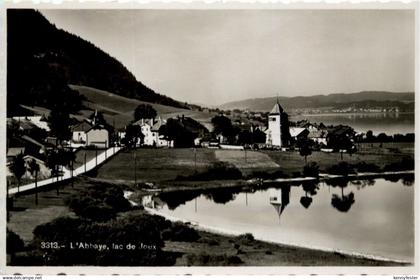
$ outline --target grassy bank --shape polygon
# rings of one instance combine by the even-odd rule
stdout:
[[[94,240],[102,240],[98,234],[110,241],[121,240],[125,235],[135,241],[151,240],[162,247],[158,255],[153,254],[147,257],[163,260],[161,264],[152,263],[155,265],[220,265],[308,266],[313,265],[338,265],[376,266],[401,265],[393,262],[379,261],[333,253],[265,242],[254,240],[251,235],[235,236],[222,235],[186,228],[185,225],[170,222],[160,217],[148,215],[143,209],[127,209],[127,202],[121,199],[121,189],[131,189],[127,186],[109,184],[86,178],[79,178],[72,189],[70,185],[63,185],[58,195],[55,190],[45,191],[39,195],[39,204],[35,206],[33,194],[20,196],[16,202],[8,224],[8,228],[23,238],[27,243],[26,251],[17,253],[17,260],[23,262],[29,259],[24,257],[32,254],[36,257],[46,252],[39,249],[40,237],[57,239],[64,238],[72,239],[71,232],[77,230],[74,234],[81,230],[86,230],[90,233],[85,237]],[[104,220],[97,221],[98,210],[104,210],[104,205],[116,213],[116,217],[110,216]],[[55,265],[54,261],[59,262],[57,258],[66,256],[81,257],[73,253],[64,251],[52,253],[50,261]],[[105,255],[100,258],[92,261],[106,263],[110,262],[109,255]],[[128,255],[130,261],[135,263],[137,258],[143,258],[139,255]],[[35,241],[32,234],[34,230],[38,234]],[[84,254],[97,256],[90,251]],[[60,219],[64,218],[65,224],[61,225]],[[141,228],[151,228],[144,233]],[[155,232],[152,236],[148,235],[151,231]],[[115,230],[115,234],[106,233]],[[41,224],[47,225],[36,229]]]

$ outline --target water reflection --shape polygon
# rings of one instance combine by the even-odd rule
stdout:
[[[312,203],[313,200],[312,197],[313,196],[317,194],[317,190],[319,189],[319,183],[315,181],[307,181],[302,183],[302,187],[305,193],[305,196],[303,196],[300,198],[300,202],[303,207],[307,209]],[[308,192],[309,194],[311,196],[308,196]]]
[[[352,206],[355,202],[355,199],[353,191],[346,195],[344,193],[344,188],[348,187],[349,181],[343,178],[334,178],[326,181],[327,184],[332,186],[333,187],[339,187],[341,190],[341,198],[338,194],[333,194],[331,200],[331,205],[336,209],[341,212],[348,212]]]
[[[285,185],[281,187],[279,188],[281,189],[276,189],[270,190],[269,203],[273,206],[277,213],[280,221],[280,219],[282,214],[287,205],[290,203],[290,185]]]
[[[414,187],[406,187],[414,184],[414,175],[398,176],[398,182],[394,183],[397,177],[370,179],[360,179],[349,181],[336,178],[318,183],[313,181],[302,183],[298,186],[281,183],[253,187],[245,190],[241,188],[163,193],[148,199],[150,207],[155,207],[160,213],[196,222],[220,230],[225,229],[229,232],[251,232],[255,237],[277,242],[315,246],[362,252],[411,260],[413,255],[414,233],[413,201]]]
[[[160,208],[165,205],[171,210],[174,210],[180,206],[185,204],[202,196],[208,200],[212,201],[217,204],[225,204],[235,201],[239,193],[244,193],[245,197],[245,205],[248,206],[248,194],[254,193],[258,190],[263,190],[269,188],[273,188],[270,194],[269,203],[274,206],[279,216],[283,213],[284,209],[290,202],[291,187],[300,187],[305,195],[300,196],[299,202],[306,210],[312,205],[314,197],[320,188],[320,183],[317,181],[304,181],[306,182],[289,184],[281,183],[273,183],[265,184],[261,186],[222,188],[199,190],[187,190],[162,193],[157,196],[146,198],[143,202],[144,205],[154,208]],[[376,180],[370,178],[366,179],[350,180],[343,178],[332,178],[324,181],[326,185],[335,188],[341,188],[341,194],[332,194],[330,202],[332,207],[341,212],[348,212],[356,202],[355,195],[352,191],[346,193],[344,189],[351,183],[358,191],[370,186],[375,186]],[[414,174],[392,174],[382,178],[393,183],[400,181],[405,186],[412,186],[414,183]],[[197,203],[195,200],[195,211],[197,211]]]

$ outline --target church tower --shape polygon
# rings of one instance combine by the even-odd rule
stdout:
[[[288,115],[281,106],[277,99],[277,101],[273,108],[268,116],[268,126],[266,138],[266,144],[274,146],[283,147],[288,146],[290,138],[289,125]]]

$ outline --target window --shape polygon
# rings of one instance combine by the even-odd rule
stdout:
[[[276,121],[276,118],[274,117],[270,117],[270,121]]]

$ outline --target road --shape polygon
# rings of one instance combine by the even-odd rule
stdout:
[[[41,180],[37,182],[37,188],[49,185],[53,183],[59,182],[70,179],[70,178],[78,176],[88,172],[104,162],[104,161],[108,159],[119,152],[123,147],[111,147],[101,153],[96,157],[90,160],[81,166],[73,170],[73,175],[70,169],[63,168],[64,173],[63,176],[45,179],[46,180]],[[21,192],[30,190],[35,189],[35,183],[30,183],[22,186],[9,189],[9,195],[13,195]]]

